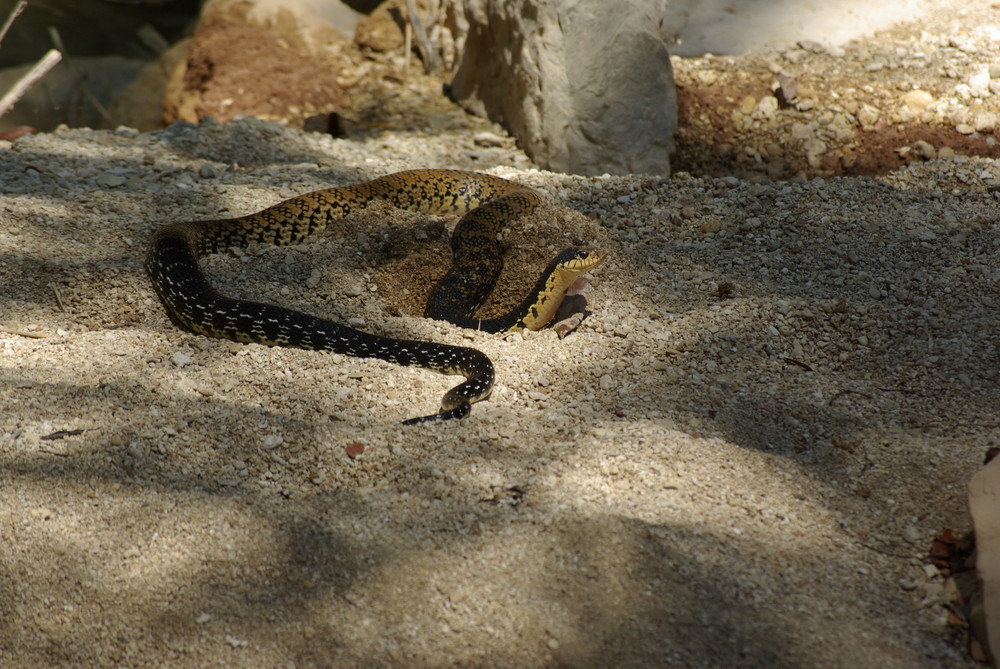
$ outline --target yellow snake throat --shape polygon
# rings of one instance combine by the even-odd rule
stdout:
[[[255,242],[282,245],[297,243],[326,226],[379,200],[417,213],[464,214],[452,236],[453,263],[445,276],[433,289],[426,308],[427,316],[490,332],[541,328],[551,320],[567,289],[578,276],[601,263],[607,255],[599,249],[581,246],[564,250],[551,262],[523,302],[503,317],[478,321],[472,316],[492,290],[503,266],[503,250],[497,238],[508,221],[536,210],[543,202],[538,192],[498,177],[476,173],[445,170],[415,170],[393,174],[351,186],[323,189],[286,200],[257,213],[230,219],[174,223],[159,228],[153,236],[145,264],[151,281],[171,317],[182,326],[200,334],[246,342],[297,347],[386,360],[403,365],[418,365],[446,374],[462,374],[468,379],[445,394],[439,413],[405,421],[411,423],[466,416],[472,404],[488,397],[496,380],[492,360],[476,349],[429,342],[386,338],[356,330],[338,323],[274,305],[227,297],[212,287],[198,265],[198,258]]]

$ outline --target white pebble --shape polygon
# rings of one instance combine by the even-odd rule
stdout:
[[[968,84],[972,94],[977,97],[983,97],[989,95],[989,85],[991,77],[988,68],[984,67],[973,74],[968,80]]]
[[[272,449],[282,444],[284,440],[282,435],[275,434],[271,434],[265,436],[262,440],[262,444],[265,449]]]
[[[189,364],[193,361],[193,357],[189,354],[182,351],[178,351],[173,354],[172,359],[173,364],[178,367],[183,367]]]
[[[247,646],[247,641],[236,637],[232,635],[227,634],[225,637],[227,643],[234,648],[244,647]]]
[[[318,284],[320,280],[321,276],[321,272],[318,268],[314,268],[305,282],[306,286],[311,288],[315,288]]]

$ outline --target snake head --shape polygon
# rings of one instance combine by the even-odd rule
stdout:
[[[604,250],[600,248],[592,246],[583,246],[567,249],[563,252],[568,254],[568,258],[564,261],[568,270],[581,274],[592,269],[597,267],[607,259],[608,253]]]
[[[592,246],[567,247],[557,255],[550,265],[550,276],[556,278],[556,285],[564,291],[577,277],[595,268],[605,261],[608,256],[607,252],[600,248]]]

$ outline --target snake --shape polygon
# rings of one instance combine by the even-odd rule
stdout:
[[[481,320],[473,317],[494,288],[503,266],[504,248],[499,238],[509,222],[538,210],[545,202],[538,191],[500,177],[481,173],[440,169],[422,169],[394,173],[356,184],[321,189],[287,199],[255,213],[232,218],[167,223],[155,230],[148,247],[145,269],[170,318],[181,327],[206,336],[274,346],[287,346],[382,360],[466,377],[444,395],[438,412],[406,420],[405,424],[462,418],[470,413],[471,405],[489,397],[497,380],[492,360],[478,349],[434,342],[383,337],[290,308],[226,296],[213,287],[199,265],[199,258],[256,243],[294,245],[341,219],[378,202],[425,214],[462,215],[451,236],[452,265],[430,292],[424,313],[427,317],[490,333],[539,329],[550,323],[570,286],[584,273],[604,262],[607,252],[591,245],[565,248],[550,262],[521,303],[502,316]]]

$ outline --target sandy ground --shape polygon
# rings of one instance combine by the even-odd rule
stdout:
[[[997,436],[998,234],[995,197],[982,184],[1000,170],[990,159],[934,160],[878,180],[864,178],[752,184],[733,179],[579,178],[506,168],[494,170],[547,192],[554,208],[514,229],[514,248],[543,246],[535,266],[542,267],[561,238],[606,245],[614,256],[592,276],[590,315],[573,335],[491,336],[420,319],[418,302],[389,285],[402,247],[414,293],[430,283],[446,243],[440,222],[378,210],[296,249],[257,249],[208,263],[222,289],[356,322],[374,331],[476,346],[493,357],[500,376],[495,396],[461,422],[403,428],[398,421],[433,410],[454,378],[380,362],[212,340],[181,331],[169,322],[141,270],[144,246],[153,228],[170,221],[250,212],[289,195],[415,166],[415,162],[482,168],[483,152],[460,130],[429,137],[383,135],[378,141],[337,141],[254,120],[228,125],[176,126],[158,133],[67,131],[17,140],[0,163],[2,202],[2,387],[0,421],[3,625],[0,648],[7,666],[99,665],[405,666],[973,666],[953,640],[939,578],[924,556],[941,528],[969,529],[964,486]],[[406,226],[422,244],[389,243]],[[494,149],[505,162],[519,162],[514,149]]]
[[[966,486],[990,446],[999,446],[1000,246],[997,207],[1000,162],[949,152],[878,177],[761,181],[773,156],[761,148],[737,178],[578,178],[535,171],[511,142],[478,120],[430,111],[422,131],[389,130],[339,141],[258,121],[176,126],[157,132],[72,130],[0,145],[0,666],[577,666],[972,667],[949,609],[954,594],[927,554],[941,530],[969,531]],[[382,362],[211,340],[171,325],[143,273],[142,260],[151,231],[170,221],[240,215],[314,188],[347,184],[401,169],[430,166],[488,170],[543,190],[552,207],[511,227],[508,266],[497,308],[510,303],[561,246],[581,242],[605,246],[612,258],[592,274],[588,316],[572,335],[485,336],[421,318],[422,301],[446,259],[449,221],[375,208],[294,249],[256,247],[207,261],[212,280],[224,291],[343,320],[382,334],[475,346],[492,356],[500,375],[498,389],[464,421],[403,428],[398,421],[432,411],[456,379]],[[852,78],[922,71],[941,107],[928,106],[926,123],[966,124],[985,110],[949,103],[946,91],[983,65],[958,33],[939,32],[940,43],[900,47],[897,35],[886,40],[885,71],[865,74],[862,47],[837,54],[786,53],[782,65],[853,67]],[[753,108],[732,117],[745,132],[792,140],[792,112]],[[956,77],[901,63],[919,49],[937,58],[960,58]],[[831,102],[820,88],[811,132],[837,150],[823,119]],[[789,143],[780,173],[811,168]],[[871,90],[905,92],[886,77]]]

